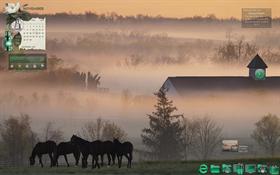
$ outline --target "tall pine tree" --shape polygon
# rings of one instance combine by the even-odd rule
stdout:
[[[172,114],[178,109],[173,105],[173,101],[169,100],[166,95],[167,89],[162,87],[158,92],[154,94],[157,98],[157,103],[155,106],[155,111],[148,115],[149,119],[149,128],[143,129],[142,140],[145,146],[150,149],[154,156],[159,160],[176,160],[181,159],[184,148],[184,133],[185,127],[182,121],[184,115],[178,115]]]

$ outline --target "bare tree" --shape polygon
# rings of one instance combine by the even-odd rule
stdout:
[[[232,33],[232,28],[228,28],[226,32],[226,38],[228,41],[232,41],[231,40],[233,34]]]
[[[197,133],[192,150],[193,149],[196,156],[201,159],[204,160],[209,159],[212,154],[217,147],[221,142],[222,135],[221,137],[222,132],[222,128],[218,126],[215,122],[208,117],[203,117],[205,118],[198,119],[197,122]]]
[[[81,130],[80,135],[84,138],[91,141],[98,140],[112,140],[113,138],[117,138],[121,140],[125,140],[127,135],[124,130],[123,130],[116,124],[112,122],[103,120],[104,119],[99,118],[95,121],[93,121],[85,124]]]
[[[103,126],[102,133],[102,140],[112,140],[113,138],[117,138],[122,141],[126,140],[127,136],[126,132],[121,128],[113,122],[111,122],[107,121]]]
[[[79,135],[85,139],[92,141],[96,139],[96,133],[95,122],[92,121],[92,122],[85,123],[78,135]]]
[[[95,122],[93,121],[86,123],[82,128],[80,134],[81,136],[88,140],[94,141],[95,140],[99,140],[101,135],[102,130],[104,122],[101,118],[97,118]]]
[[[54,127],[54,123],[52,122],[48,122],[45,127],[42,134],[44,139],[44,141],[51,140],[55,141],[57,143],[63,141],[64,139],[63,133],[61,129],[57,128]]]
[[[129,103],[132,98],[132,94],[129,89],[125,89],[122,91],[121,98],[122,102],[125,104],[129,104]]]
[[[241,37],[237,39],[237,45],[236,43],[237,47],[236,45],[238,52],[238,59],[242,58],[241,57],[241,54],[243,46],[244,40],[244,36],[241,36]]]
[[[100,140],[101,135],[101,131],[104,124],[103,120],[100,118],[98,118],[96,122],[96,139]]]
[[[184,124],[185,128],[184,135],[184,144],[185,150],[184,154],[184,158],[186,161],[192,148],[192,147],[196,146],[194,144],[195,139],[197,135],[198,129],[198,121],[194,119],[192,119],[184,118]]]
[[[245,41],[244,36],[236,37],[234,38],[236,39],[230,39],[232,38],[230,33],[227,33],[227,36],[228,40],[224,42],[221,46],[218,47],[217,52],[214,59],[224,62],[231,62],[240,63],[247,62],[250,57],[251,57],[258,52],[259,49],[258,48],[254,42],[249,42]]]
[[[280,141],[280,121],[279,119],[276,115],[268,114],[264,116],[255,124],[256,127],[253,132],[252,137],[260,146],[264,148],[266,152],[267,152],[272,156],[274,156],[276,149],[279,145]]]

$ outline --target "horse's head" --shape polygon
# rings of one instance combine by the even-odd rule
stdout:
[[[122,143],[117,139],[119,138],[113,138],[113,142],[118,144]]]
[[[74,145],[79,145],[89,143],[89,141],[85,140],[82,138],[75,135],[72,135],[71,139],[71,143],[76,144]]]
[[[75,143],[77,141],[78,137],[76,135],[72,135],[71,139],[71,143]]]
[[[34,157],[30,157],[29,159],[31,167],[32,166],[35,164],[35,158]]]

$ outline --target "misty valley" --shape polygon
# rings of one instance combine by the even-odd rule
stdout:
[[[183,19],[145,16],[125,17],[114,14],[102,15],[89,12],[85,15],[63,14],[48,15],[46,47],[47,61],[47,69],[42,71],[12,71],[7,68],[9,62],[7,53],[0,47],[0,137],[0,166],[29,166],[29,157],[36,143],[52,140],[57,144],[63,142],[70,142],[74,136],[80,137],[90,142],[97,140],[108,141],[118,138],[121,144],[129,140],[133,145],[132,170],[135,162],[135,171],[141,171],[143,167],[147,168],[146,161],[194,161],[193,169],[199,165],[196,161],[212,160],[218,162],[226,159],[230,160],[267,158],[279,156],[279,145],[263,146],[267,142],[260,139],[261,125],[271,126],[269,132],[280,132],[279,108],[280,102],[278,83],[280,72],[279,17],[272,20],[273,28],[249,29],[240,28],[241,22],[237,19],[221,19],[211,16],[187,18]],[[222,140],[238,140],[239,144],[248,147],[247,152],[222,151]],[[267,67],[258,67],[259,62],[253,67],[248,66],[258,55]],[[47,166],[53,163],[46,155],[42,160]],[[72,167],[75,163],[75,159],[72,155],[67,158]],[[0,14],[0,26],[5,25],[4,14]],[[61,156],[59,163],[64,169],[67,164]],[[176,169],[177,162],[165,166]],[[124,167],[130,158],[123,157]],[[0,27],[1,41],[5,31]],[[102,171],[114,173],[114,168]],[[35,166],[39,166],[38,161],[33,159]],[[258,76],[264,76],[262,80],[257,80]],[[161,170],[156,165],[150,164],[156,169]],[[260,69],[264,72],[252,73]],[[27,140],[14,139],[10,138],[22,138]],[[110,161],[105,157],[105,162]]]

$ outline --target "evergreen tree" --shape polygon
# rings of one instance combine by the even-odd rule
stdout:
[[[167,89],[162,87],[155,95],[157,98],[157,103],[155,106],[155,111],[148,115],[149,119],[149,128],[143,129],[142,140],[145,146],[149,148],[152,152],[156,159],[161,160],[173,160],[180,159],[184,150],[184,133],[185,127],[182,121],[184,115],[176,115],[172,113],[178,109],[173,105],[173,101],[169,100],[166,95]]]

